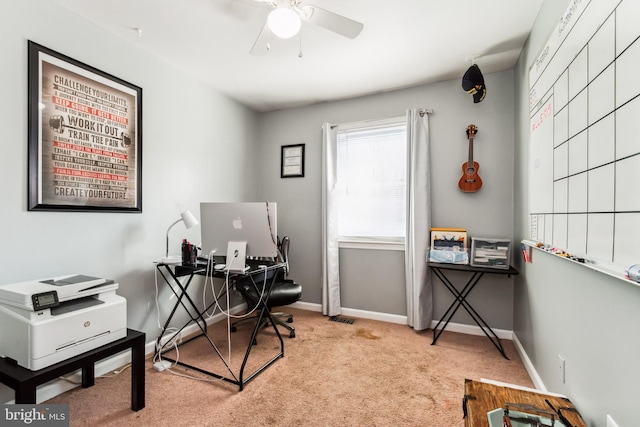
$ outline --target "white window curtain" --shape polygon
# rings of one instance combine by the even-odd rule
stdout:
[[[339,252],[336,196],[337,166],[337,146],[336,129],[326,122],[323,126],[322,187],[322,311],[324,315],[333,316],[341,314],[339,271]]]
[[[427,269],[427,255],[429,230],[431,226],[430,204],[429,149],[428,115],[426,111],[414,109],[406,111],[407,129],[407,176],[405,260],[407,307],[407,324],[417,330],[429,329],[432,319],[432,304],[431,281]],[[334,126],[326,122],[323,126],[322,208],[322,310],[324,315],[333,316],[341,314],[339,271],[339,256],[336,190],[337,170],[337,133]]]
[[[433,302],[431,276],[428,272],[427,257],[431,224],[430,175],[429,133],[428,112],[420,109],[407,110],[407,148],[409,153],[407,161],[407,203],[405,249],[405,264],[407,311],[407,324],[415,330],[422,330],[430,328],[433,315]]]

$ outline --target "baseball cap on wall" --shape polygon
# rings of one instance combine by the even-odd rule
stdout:
[[[462,79],[462,88],[468,93],[473,95],[474,103],[478,103],[482,101],[485,97],[486,93],[486,88],[483,76],[478,66],[474,64],[466,71]]]

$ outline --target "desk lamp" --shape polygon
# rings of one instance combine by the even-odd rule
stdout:
[[[173,226],[182,221],[183,221],[187,230],[199,224],[199,222],[189,210],[187,210],[181,213],[181,218],[172,223],[168,228],[166,235],[166,254],[163,262],[167,263],[179,261],[181,259],[178,257],[169,257],[168,253],[169,251],[169,233]]]

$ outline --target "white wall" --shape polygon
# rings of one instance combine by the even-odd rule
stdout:
[[[263,114],[259,117],[261,141],[261,176],[264,198],[279,202],[279,233],[291,236],[291,276],[303,285],[303,302],[321,303],[321,127],[323,122],[340,123],[405,115],[406,108],[421,107],[434,109],[430,119],[433,189],[433,227],[467,227],[470,236],[512,238],[513,230],[513,72],[506,71],[485,75],[488,92],[485,100],[475,105],[471,96],[462,91],[460,79],[358,98]],[[385,255],[372,257],[370,250],[351,250],[341,252],[341,257],[350,262],[341,264],[342,286],[346,288],[342,307],[406,315],[403,256],[388,254],[389,263],[377,262]],[[469,297],[492,327],[512,330],[512,279],[487,275]],[[480,163],[479,174],[485,183],[478,193],[462,193],[456,185],[462,173],[461,165],[467,160],[468,142],[465,131],[469,124],[476,124],[479,130],[474,143],[474,159]],[[304,178],[279,178],[280,145],[306,143],[306,165]],[[452,299],[446,288],[434,278],[435,317],[441,317]],[[460,309],[453,322],[476,325],[466,312]],[[467,276],[453,274],[454,281],[461,282]]]
[[[514,331],[547,389],[566,394],[580,411],[589,426],[605,426],[607,413],[622,427],[638,425],[637,403],[640,399],[638,388],[640,381],[640,288],[591,270],[583,266],[535,250],[532,264],[520,265],[522,274],[516,279],[514,301]],[[516,109],[515,218],[517,239],[528,238],[528,170],[529,116],[528,71],[550,34],[569,5],[569,1],[545,0],[516,68]],[[562,384],[558,375],[558,354],[566,360],[566,381]]]
[[[2,242],[0,246],[0,283],[10,283],[67,274],[80,273],[116,279],[120,284],[119,293],[128,299],[128,327],[147,332],[147,342],[157,335],[153,262],[164,255],[166,229],[184,209],[190,209],[199,218],[199,202],[203,200],[249,200],[258,196],[255,168],[256,114],[136,47],[127,41],[114,36],[47,0],[3,1],[3,11],[0,15],[0,55],[3,59],[0,68],[3,100],[0,104],[0,128],[2,132],[0,164],[0,180],[3,184],[0,218]],[[143,88],[143,210],[141,214],[107,213],[27,212],[27,39],[36,42]],[[199,244],[199,226],[187,231],[178,224],[172,231],[172,244],[178,254],[179,240],[184,237]],[[164,317],[169,310],[169,290],[160,283],[160,302]],[[14,398],[8,388],[0,386],[0,403]]]

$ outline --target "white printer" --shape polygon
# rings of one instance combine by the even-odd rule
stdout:
[[[126,299],[116,294],[118,284],[111,280],[82,275],[70,275],[41,280],[0,285],[0,355],[15,360],[19,365],[31,370],[38,370],[98,347],[126,336]]]

